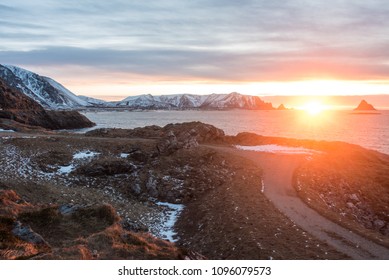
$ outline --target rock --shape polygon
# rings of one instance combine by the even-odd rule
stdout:
[[[132,138],[140,138],[161,139],[159,143],[159,149],[164,150],[169,146],[173,147],[177,142],[181,145],[180,148],[186,147],[188,148],[197,146],[197,144],[210,143],[225,143],[225,136],[224,131],[211,125],[199,122],[186,122],[188,123],[169,124],[162,128],[158,126],[147,126],[142,128],[128,129],[97,129],[85,133],[86,136],[101,137],[109,137],[114,138],[118,137],[125,138],[127,137]]]
[[[150,176],[147,181],[146,186],[148,192],[150,196],[154,197],[158,197],[158,193],[159,195],[157,188],[157,181],[153,176],[151,173]]]
[[[287,110],[287,108],[283,105],[285,104],[280,104],[277,109],[278,110]]]
[[[179,149],[179,144],[177,140],[177,138],[173,132],[174,131],[169,131],[165,137],[157,143],[157,149],[160,154],[165,155],[169,155],[173,153],[177,150]]]
[[[374,106],[368,103],[364,100],[362,100],[358,106],[353,110],[356,111],[373,111],[377,110],[373,107]]]
[[[47,111],[48,116],[49,116],[53,123],[54,124],[49,126],[44,128],[55,129],[78,129],[82,128],[93,127],[95,124],[88,119],[88,118],[76,111]]]
[[[183,148],[188,149],[193,148],[198,146],[199,144],[197,141],[197,133],[193,128],[192,130],[180,137],[180,138],[179,142],[182,143]]]
[[[198,122],[187,122],[189,123],[170,124],[166,125],[162,130],[166,133],[168,131],[173,131],[176,136],[179,140],[187,138],[188,134],[195,138],[198,143],[223,143],[225,134],[223,130],[217,128],[211,125]]]
[[[183,148],[188,149],[197,147],[201,143],[211,143],[216,142],[220,143],[224,141],[224,132],[211,125],[206,124],[199,122],[192,122],[190,123],[174,124],[170,124],[162,128],[164,138],[157,144],[157,148],[160,154],[169,155],[173,153],[177,150]]]
[[[34,244],[40,244],[47,245],[46,241],[44,240],[42,236],[36,233],[32,230],[30,226],[27,226],[23,225],[20,221],[16,221],[14,225],[14,229],[13,227],[12,232],[16,237],[18,237],[23,240]]]

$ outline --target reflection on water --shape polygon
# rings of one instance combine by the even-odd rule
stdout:
[[[156,125],[163,126],[170,123],[186,122],[191,121],[199,121],[211,124],[222,129],[229,135],[234,135],[240,132],[253,132],[261,135],[287,137],[305,139],[313,139],[333,141],[342,141],[357,144],[389,154],[389,111],[380,111],[381,114],[362,115],[356,114],[350,114],[350,111],[326,111],[314,116],[301,111],[256,111],[232,110],[230,111],[152,111],[138,112],[118,111],[84,112],[87,117],[96,123],[98,127],[134,128],[150,125]]]

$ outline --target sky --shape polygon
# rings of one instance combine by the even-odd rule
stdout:
[[[112,99],[120,99],[126,96],[149,93],[154,94],[192,93],[199,94],[238,92],[245,94],[270,95],[316,95],[389,94],[389,6],[387,0],[271,0],[190,0],[154,0],[142,1],[120,0],[101,1],[97,0],[70,0],[66,1],[40,0],[29,1],[15,0],[8,1],[0,0],[0,64],[16,65],[55,79],[77,94]]]

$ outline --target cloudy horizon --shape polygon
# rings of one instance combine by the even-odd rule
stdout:
[[[246,0],[242,1],[222,0],[212,0],[181,1],[175,0],[147,1],[58,1],[46,0],[28,1],[0,1],[0,64],[10,64],[20,66],[57,80],[76,93],[91,96],[125,96],[142,93],[176,93],[180,92],[199,93],[226,92],[236,91],[253,94],[301,94],[301,87],[292,87],[303,81],[337,81],[340,87],[331,89],[327,94],[389,94],[389,25],[384,24],[389,15],[389,7],[383,0],[365,1],[345,1],[338,0],[316,1],[299,0],[283,1]],[[314,86],[305,91],[316,95]]]

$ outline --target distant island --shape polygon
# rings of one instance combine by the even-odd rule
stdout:
[[[379,113],[378,113],[376,108],[371,104],[369,104],[366,100],[362,100],[359,104],[354,110],[353,108],[353,114],[381,114]]]
[[[376,111],[376,110],[373,105],[369,104],[367,101],[363,100],[362,100],[358,106],[358,107],[353,110],[356,111]]]
[[[277,110],[289,110],[283,105],[285,104],[280,104],[277,108]]]

